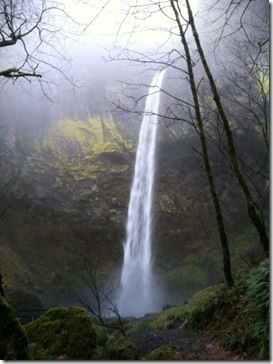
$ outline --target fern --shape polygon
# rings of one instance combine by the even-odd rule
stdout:
[[[248,329],[260,342],[262,347],[269,348],[269,259],[267,258],[261,262],[259,266],[251,270],[246,281],[247,285],[247,289],[245,294],[244,299],[247,303],[246,307],[244,310],[244,312],[250,315],[253,319],[251,324]]]

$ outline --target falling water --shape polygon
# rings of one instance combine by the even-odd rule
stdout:
[[[155,165],[155,154],[156,136],[158,120],[158,113],[160,98],[160,88],[162,83],[164,72],[156,74],[153,80],[147,97],[144,116],[142,122],[137,149],[134,176],[132,185],[129,205],[126,231],[127,237],[124,246],[124,258],[121,276],[121,290],[117,304],[119,311],[122,316],[133,316],[138,317],[143,315],[148,312],[153,312],[159,310],[156,294],[156,286],[152,266],[152,251],[151,247],[152,229],[152,215],[153,189]]]

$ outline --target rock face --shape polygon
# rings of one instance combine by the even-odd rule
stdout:
[[[86,121],[68,119],[60,120],[48,131],[41,142],[34,140],[31,149],[25,159],[20,161],[25,169],[17,179],[13,188],[13,193],[23,200],[33,199],[31,204],[33,208],[48,208],[57,215],[73,217],[92,222],[106,215],[103,210],[110,205],[111,215],[116,211],[115,218],[117,218],[119,207],[126,207],[126,202],[122,198],[117,201],[116,192],[117,187],[121,188],[124,184],[128,185],[128,172],[133,160],[133,142],[129,140],[124,140],[118,131],[114,121],[110,118],[89,117]],[[12,174],[15,179],[14,170],[6,174],[6,181],[10,179]]]
[[[100,256],[102,275],[110,272],[110,267],[118,263],[122,255],[122,245],[132,171],[134,166],[135,138],[125,138],[126,128],[121,128],[110,112],[104,111],[103,115],[84,115],[82,119],[65,117],[47,125],[42,136],[32,130],[31,139],[28,132],[18,133],[18,125],[13,126],[13,133],[7,134],[6,142],[10,149],[23,142],[28,148],[14,152],[13,158],[3,160],[0,167],[2,172],[0,180],[2,201],[5,208],[3,228],[0,233],[0,237],[3,260],[1,264],[5,287],[10,298],[15,297],[19,288],[34,296],[40,298],[46,307],[60,303],[67,304],[71,301],[66,292],[73,286],[78,286],[81,280],[79,252],[88,250],[92,251],[92,260]]]
[[[99,274],[104,282],[113,272],[118,272],[122,258],[122,249],[138,132],[141,120],[138,116],[133,119],[110,110],[105,100],[100,99],[101,104],[87,98],[87,93],[82,95],[82,102],[78,105],[70,103],[60,111],[49,105],[42,105],[36,110],[26,109],[17,122],[12,111],[7,112],[5,121],[8,126],[3,146],[12,152],[1,160],[0,197],[2,202],[0,240],[1,268],[7,296],[20,288],[39,299],[46,308],[58,304],[67,305],[73,303],[67,292],[69,288],[84,286],[81,274],[82,268],[78,253],[89,251],[93,261],[100,260]],[[198,136],[183,125],[176,124],[167,128],[162,120],[158,131],[157,162],[154,207],[154,243],[155,270],[161,281],[166,284],[166,292],[170,295],[166,303],[186,298],[194,292],[223,277],[221,251],[210,194],[200,155],[193,150],[200,150]],[[246,215],[245,203],[234,179],[219,161],[220,155],[212,146],[213,167],[231,246],[233,265],[242,265],[238,261],[240,256],[249,259],[250,253],[257,247],[256,236]],[[111,92],[109,86],[104,93]]]

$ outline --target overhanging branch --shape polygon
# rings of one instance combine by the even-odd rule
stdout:
[[[40,74],[38,74],[34,72],[32,73],[20,71],[19,69],[15,68],[10,68],[3,71],[0,71],[0,77],[12,78],[27,77],[36,77],[40,78],[43,76]]]

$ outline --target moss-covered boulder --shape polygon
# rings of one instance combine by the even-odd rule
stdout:
[[[96,333],[95,328],[90,319],[88,312],[82,308],[76,307],[69,307],[65,308],[55,308],[51,309],[34,322],[30,323],[25,326],[28,334],[30,344],[29,347],[34,360],[89,360],[93,359],[93,355],[96,344]]]
[[[100,360],[139,360],[139,351],[137,347],[130,339],[120,335],[116,333],[112,333],[107,336],[107,340],[105,342],[103,346],[101,344],[97,349],[97,354],[95,359]]]
[[[0,358],[4,360],[30,360],[31,358],[28,347],[27,335],[25,330],[18,320],[4,297],[0,294]]]

